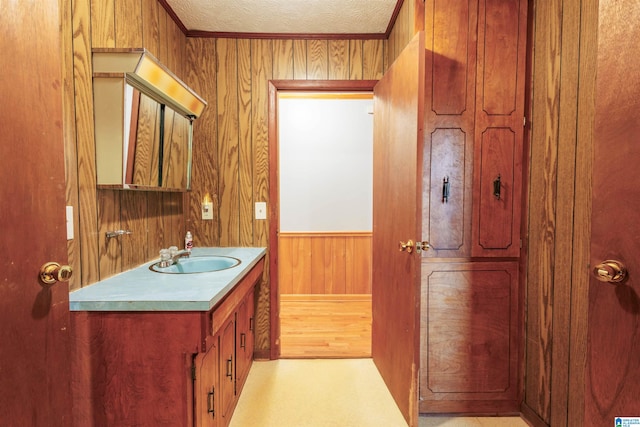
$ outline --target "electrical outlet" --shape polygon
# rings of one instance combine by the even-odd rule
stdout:
[[[255,219],[260,220],[265,220],[267,217],[266,206],[266,202],[256,202],[255,205]]]
[[[205,220],[212,220],[213,218],[213,204],[211,203],[203,203],[202,206],[202,219]]]

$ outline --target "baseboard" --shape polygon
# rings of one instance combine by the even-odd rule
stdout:
[[[527,422],[534,427],[550,427],[533,409],[529,407],[526,403],[522,402],[520,408],[523,419]]]

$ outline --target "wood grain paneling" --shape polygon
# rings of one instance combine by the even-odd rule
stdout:
[[[159,51],[160,41],[160,27],[159,18],[161,9],[164,11],[156,1],[142,1],[142,45],[150,51],[156,53]]]
[[[139,18],[142,17],[142,2],[139,0],[114,0],[115,40],[115,47],[122,48],[134,48],[142,46],[142,20]]]
[[[314,80],[325,80],[329,78],[329,57],[328,40],[307,40],[307,79]]]
[[[255,226],[254,221],[254,195],[253,190],[254,168],[254,142],[252,132],[252,103],[251,53],[251,40],[238,40],[238,71],[239,121],[238,125],[239,141],[239,239],[239,246],[253,246]]]
[[[349,40],[330,40],[328,43],[328,50],[329,48],[328,57],[329,58],[328,65],[329,68],[328,73],[328,79],[334,79],[349,80]]]
[[[97,48],[111,48],[116,47],[115,34],[115,0],[96,1],[90,0],[85,0],[86,5],[90,5],[90,12],[87,10],[78,9],[77,12],[84,12],[90,20],[91,25],[87,27],[84,31],[91,30],[90,34],[85,33],[84,35],[90,42],[89,46]],[[78,22],[80,15],[76,13],[74,16],[74,22]]]
[[[253,219],[253,203],[259,201],[270,203],[268,193],[268,80],[273,79],[376,79],[382,77],[387,63],[386,40],[263,40],[233,39],[223,42],[217,39],[191,37],[187,39],[162,5],[154,0],[81,0],[74,3],[70,26],[73,30],[73,82],[75,94],[75,114],[66,120],[75,122],[75,141],[68,145],[77,148],[77,184],[69,180],[68,194],[78,193],[79,230],[73,254],[80,262],[83,277],[74,286],[84,286],[106,277],[135,262],[134,247],[142,248],[145,260],[157,255],[158,246],[180,245],[186,228],[193,232],[195,245],[216,246],[223,243],[252,246],[268,246],[269,221]],[[159,197],[142,192],[125,195],[120,192],[96,190],[93,130],[91,51],[95,47],[145,47],[209,103],[203,114],[194,124],[192,191],[185,196],[167,193]],[[258,352],[269,349],[269,282],[265,279],[258,290],[256,348]],[[106,246],[105,231],[124,228],[124,224],[140,228]],[[201,202],[207,192],[214,201],[214,221],[201,221]],[[332,286],[347,288],[347,281]],[[135,235],[129,244],[125,239]]]
[[[79,242],[73,255],[79,256],[82,269],[82,275],[79,282],[74,283],[76,288],[99,280],[99,243],[96,232],[100,229],[98,222],[95,155],[93,102],[91,53],[92,43],[92,36],[98,42],[108,37],[98,37],[98,34],[108,34],[108,30],[103,33],[97,32],[98,28],[92,18],[92,12],[96,7],[88,0],[75,2],[72,18],[73,44],[73,75],[75,99],[74,117],[70,116],[66,119],[75,120],[76,131],[75,140],[69,143],[76,146],[77,170],[77,188],[72,188],[67,191],[77,192],[79,200],[77,208],[79,212],[79,232],[76,238]],[[67,183],[68,187],[75,183]]]
[[[278,241],[279,281],[281,294],[371,294],[371,233],[333,233],[329,234],[317,233],[310,234],[302,233],[281,233]]]
[[[237,39],[217,39],[216,60],[218,66],[216,102],[217,100],[218,142],[219,176],[219,192],[220,210],[219,214],[220,240],[220,246],[237,246],[239,239],[239,170],[238,107]]]
[[[73,228],[74,236],[80,236],[79,205],[77,155],[75,137],[77,131],[75,119],[74,75],[73,28],[73,9],[70,2],[61,2],[61,18],[62,30],[61,34],[62,50],[63,80],[64,84],[63,93],[63,127],[65,174],[65,201],[67,206],[73,207]],[[67,243],[68,262],[74,273],[69,283],[69,290],[75,290],[81,287],[82,267],[80,256],[80,246],[77,239],[69,239]]]
[[[532,21],[536,31],[532,33],[532,79],[531,176],[529,181],[528,254],[526,311],[526,382],[523,408],[548,426],[584,426],[584,372],[585,368],[588,282],[588,272],[591,200],[591,174],[595,79],[595,59],[598,18],[598,1],[559,0],[548,2],[536,1]]]
[[[391,30],[387,41],[388,51],[387,63],[384,69],[388,68],[399,55],[417,31],[416,26],[415,17],[416,3],[423,0],[404,0],[395,22],[394,26]]]
[[[200,118],[194,122],[192,185],[192,191],[188,194],[189,203],[186,208],[187,226],[194,236],[194,244],[201,246],[215,246],[219,245],[220,228],[217,220],[211,221],[201,221],[201,204],[205,194],[210,193],[213,202],[214,218],[219,218],[219,164],[217,135],[218,131],[216,92],[217,88],[216,44],[214,39],[189,39],[187,45],[187,57],[189,73],[186,82],[209,103]]]
[[[371,295],[282,295],[280,304],[281,334],[281,358],[334,358],[371,357]]]
[[[289,80],[294,78],[294,58],[293,54],[294,50],[294,40],[287,40],[279,39],[273,41],[274,50],[273,79]]]
[[[65,136],[67,149],[66,158],[74,161],[66,166],[75,169],[78,178],[67,180],[67,203],[76,208],[79,224],[75,238],[70,245],[70,262],[80,274],[74,277],[71,287],[73,289],[90,284],[155,257],[159,248],[171,245],[181,245],[185,230],[182,195],[178,193],[159,197],[143,191],[129,192],[96,189],[91,48],[146,47],[178,75],[182,74],[183,55],[186,50],[186,38],[156,0],[83,0],[74,2],[70,14],[63,15],[63,28],[73,40],[68,48],[72,49],[73,73],[69,86],[73,85],[74,103],[72,111],[65,115],[65,129],[74,129],[76,133],[69,133]],[[129,227],[133,234],[107,240],[103,233]]]

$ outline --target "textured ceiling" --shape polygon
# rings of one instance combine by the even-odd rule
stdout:
[[[304,34],[385,34],[398,0],[166,0],[188,31],[247,33]]]

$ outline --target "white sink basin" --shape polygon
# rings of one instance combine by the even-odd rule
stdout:
[[[186,258],[181,258],[173,265],[166,267],[160,267],[158,262],[149,267],[151,271],[160,273],[179,274],[201,273],[212,272],[228,269],[238,265],[242,262],[236,258],[224,256],[193,256]]]

